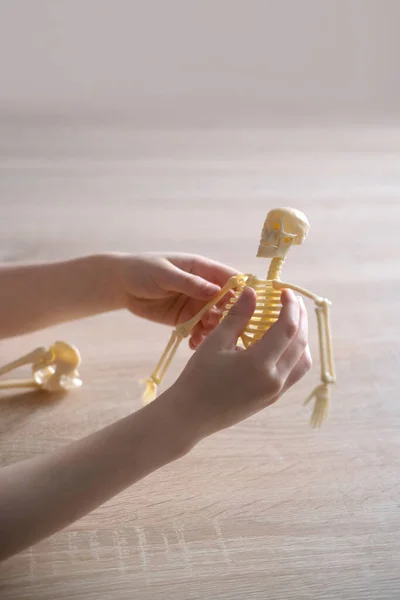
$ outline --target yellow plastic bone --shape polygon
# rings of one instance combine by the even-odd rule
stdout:
[[[40,347],[0,368],[0,376],[8,373],[22,366],[31,365],[32,377],[28,379],[0,381],[0,389],[26,388],[35,389],[40,389],[53,392],[68,391],[80,387],[82,383],[78,370],[81,360],[79,352],[77,348],[62,341],[57,341],[48,349]]]
[[[165,351],[152,375],[147,382],[147,387],[144,394],[144,401],[148,402],[154,399],[159,385],[182,339],[188,335],[206,312],[213,306],[230,290],[235,290],[233,298],[223,313],[224,318],[246,285],[254,289],[257,297],[256,308],[241,337],[242,345],[247,348],[260,339],[278,318],[281,310],[281,290],[288,288],[314,301],[317,319],[321,369],[321,383],[314,389],[305,402],[305,405],[315,399],[314,406],[311,417],[311,426],[316,427],[321,425],[328,413],[330,397],[330,386],[336,382],[329,315],[330,301],[299,286],[284,282],[280,278],[282,267],[292,246],[301,245],[307,236],[310,225],[305,215],[296,209],[288,208],[278,208],[269,212],[264,223],[257,253],[258,257],[271,259],[266,279],[260,279],[254,275],[240,275],[229,280],[221,292],[211,301],[191,320],[176,328]]]
[[[209,310],[225,296],[231,289],[243,289],[246,283],[246,276],[238,275],[232,277],[215,297],[208,303],[191,319],[183,324],[177,326],[172,333],[168,344],[154,370],[150,377],[141,382],[145,384],[145,390],[143,394],[143,400],[145,405],[154,400],[157,394],[157,389],[161,382],[169,366],[172,361],[181,342],[185,337],[189,336],[195,326]]]

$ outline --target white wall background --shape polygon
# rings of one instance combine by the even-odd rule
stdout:
[[[291,116],[388,117],[400,114],[400,0],[141,0],[0,0],[0,114],[76,115],[133,119],[142,123],[179,123],[199,121],[233,122],[258,121]]]

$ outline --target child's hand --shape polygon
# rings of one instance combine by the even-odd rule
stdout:
[[[302,299],[298,300],[291,291],[285,289],[281,296],[283,306],[279,319],[261,339],[248,349],[244,350],[236,347],[237,339],[243,331],[255,308],[255,294],[252,289],[246,288],[240,298],[219,326],[198,349],[175,384],[165,393],[170,396],[175,409],[184,421],[182,426],[195,444],[199,440],[220,430],[231,426],[251,416],[274,402],[292,386],[304,376],[311,366],[311,359],[308,343],[308,323],[306,310]]]
[[[201,309],[212,297],[216,295],[231,276],[237,274],[233,269],[203,257],[194,255],[180,254],[163,255],[152,253],[147,253],[134,256],[124,255],[119,255],[120,275],[119,280],[122,284],[123,296],[123,304],[133,313],[141,317],[157,322],[169,325],[175,325],[185,322],[198,313]],[[202,341],[218,324],[222,313],[221,307],[211,310],[194,329],[190,339],[190,348],[195,349]]]

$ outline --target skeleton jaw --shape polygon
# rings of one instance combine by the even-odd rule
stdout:
[[[286,233],[281,230],[280,232],[266,230],[262,236],[258,248],[257,257],[268,258],[285,258],[296,237],[296,235]]]
[[[258,248],[257,255],[255,256],[262,258],[285,258],[290,248],[291,244],[287,244],[278,246],[274,246],[261,241]]]

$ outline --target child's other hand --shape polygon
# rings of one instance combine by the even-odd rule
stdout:
[[[136,315],[156,322],[174,326],[188,320],[198,313],[205,304],[217,294],[231,276],[238,273],[231,268],[201,256],[186,254],[171,254],[147,253],[132,256],[128,255],[119,255],[119,280],[122,285],[123,305]],[[194,350],[218,324],[222,313],[221,305],[207,313],[193,330],[190,340],[190,347]]]
[[[237,341],[254,311],[256,300],[254,290],[245,287],[244,292],[225,318],[193,356],[177,381],[165,394],[170,397],[175,410],[182,420],[182,427],[188,434],[193,444],[213,433],[238,423],[278,400],[287,390],[301,379],[311,367],[311,359],[308,343],[308,322],[305,305],[290,290],[284,290],[282,294],[282,310],[278,320],[259,341],[245,350],[236,347]]]

